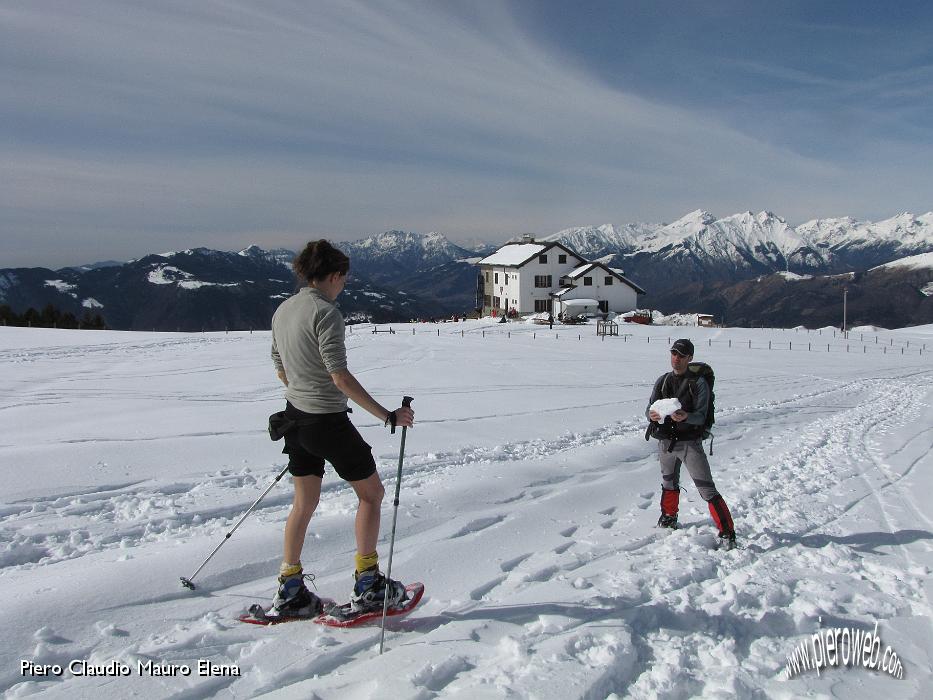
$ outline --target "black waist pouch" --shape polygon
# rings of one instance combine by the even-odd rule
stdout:
[[[299,422],[293,418],[289,417],[285,411],[280,411],[269,416],[268,429],[270,437],[273,441],[277,441],[281,439],[289,432],[298,426]]]
[[[289,414],[289,411],[280,411],[269,416],[268,430],[271,440],[276,441],[281,439],[288,433],[298,427],[318,424],[338,417],[345,418],[346,414],[352,413],[352,408],[347,407],[346,411],[326,414],[300,414],[300,418]]]

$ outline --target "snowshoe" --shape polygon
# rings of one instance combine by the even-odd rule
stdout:
[[[376,622],[382,619],[383,611],[381,602],[375,608],[361,612],[352,611],[352,603],[348,602],[340,605],[325,606],[324,612],[313,620],[316,623],[330,627],[349,628]],[[390,605],[385,612],[387,617],[400,617],[408,614],[416,607],[421,600],[424,593],[424,584],[419,582],[408,584],[405,588],[405,598],[394,605]]]

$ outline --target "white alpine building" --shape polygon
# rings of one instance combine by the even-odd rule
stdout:
[[[637,309],[637,296],[647,292],[623,276],[621,270],[610,268],[600,262],[590,262],[559,242],[535,242],[534,237],[525,235],[521,242],[509,243],[478,262],[483,315],[496,315],[549,312],[555,316],[614,312],[621,313]]]

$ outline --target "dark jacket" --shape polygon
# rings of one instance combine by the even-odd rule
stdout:
[[[709,387],[704,377],[690,377],[686,374],[679,376],[670,371],[659,377],[655,383],[645,412],[646,418],[651,405],[658,399],[677,398],[688,415],[683,422],[675,422],[668,416],[655,432],[654,436],[660,439],[671,439],[675,437],[679,440],[696,440],[702,438],[705,428],[705,423],[709,400]]]

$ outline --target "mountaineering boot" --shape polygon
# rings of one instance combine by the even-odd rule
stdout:
[[[313,581],[313,575],[306,575],[300,572],[296,574],[279,577],[279,587],[273,600],[272,612],[283,617],[314,617],[323,611],[323,605],[319,597],[308,590],[304,582],[305,578]]]
[[[721,495],[717,494],[708,503],[710,513],[719,531],[719,536],[722,541],[723,548],[730,549],[735,548],[735,533],[734,524],[728,507]]]
[[[673,529],[677,529],[677,515],[679,508],[679,503],[680,489],[674,490],[662,488],[660,505],[661,509],[661,515],[658,521],[658,527],[661,527]]]
[[[737,548],[735,532],[721,532],[719,535],[720,540],[717,549],[726,550],[731,550]]]
[[[355,584],[350,599],[352,612],[363,612],[383,608],[386,598],[390,607],[397,606],[406,599],[405,585],[398,581],[387,579],[376,567],[362,572],[355,572]]]

